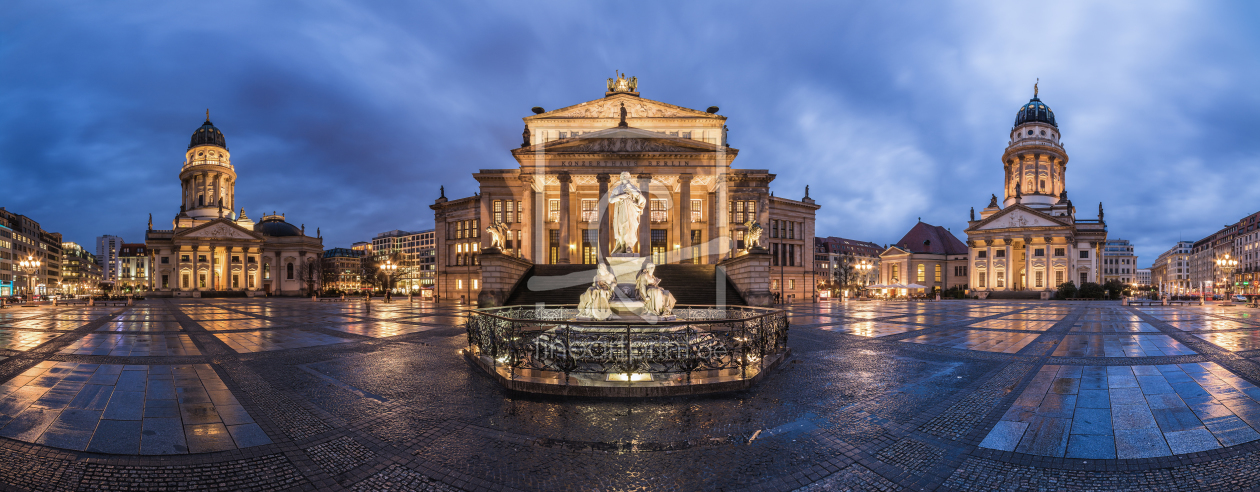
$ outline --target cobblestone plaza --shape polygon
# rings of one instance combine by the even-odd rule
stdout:
[[[0,482],[16,490],[145,489],[267,490],[1061,490],[1066,489],[1223,490],[1252,488],[1260,466],[1260,326],[1256,310],[1239,307],[1130,307],[1098,302],[801,303],[791,306],[790,359],[749,392],[635,401],[582,399],[511,394],[465,362],[459,352],[466,344],[462,306],[426,303],[317,303],[306,300],[248,300],[149,300],[130,307],[13,307],[0,313]]]

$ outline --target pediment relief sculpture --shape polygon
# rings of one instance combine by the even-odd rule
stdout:
[[[627,117],[634,118],[659,117],[689,117],[708,114],[697,111],[691,112],[646,103],[639,101],[601,100],[580,104],[575,107],[548,115],[554,117],[616,118],[620,117],[623,102],[627,113]]]
[[[245,239],[257,239],[246,232],[221,223],[185,234],[184,237],[197,238],[222,238]]]

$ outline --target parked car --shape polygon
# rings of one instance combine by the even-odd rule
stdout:
[[[1239,302],[1244,303],[1249,302],[1248,298],[1246,296],[1242,295],[1235,295],[1232,299],[1233,302]]]
[[[1213,300],[1218,300],[1216,301],[1223,300],[1224,300],[1224,295],[1220,294],[1216,294],[1214,295],[1213,296]]]

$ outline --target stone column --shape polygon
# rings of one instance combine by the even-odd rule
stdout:
[[[995,271],[994,264],[995,266],[993,255],[993,241],[989,239],[986,243],[986,258],[985,285],[987,290],[993,290],[995,286],[994,285]]]
[[[596,177],[598,183],[599,201],[598,234],[597,243],[598,241],[599,258],[606,258],[609,250],[610,231],[609,214],[607,199],[608,187],[611,176],[607,173],[599,173]]]
[[[1031,237],[1025,237],[1024,240],[1025,258],[1024,265],[1025,274],[1024,279],[1024,290],[1031,290],[1034,283],[1034,274],[1032,266],[1033,250]]]
[[[200,291],[200,273],[199,268],[200,264],[199,251],[199,246],[193,246],[191,250],[192,271],[190,276],[191,278],[191,289],[194,291]]]
[[[544,240],[541,236],[544,229],[545,217],[541,218],[539,206],[540,194],[534,187],[534,181],[532,176],[522,176],[521,180],[524,185],[527,196],[525,201],[528,205],[529,213],[527,221],[529,229],[527,236],[529,240],[529,247],[523,253],[522,257],[531,258],[535,264],[542,263],[543,255],[546,247],[540,243]],[[494,220],[489,215],[487,220]]]
[[[1003,276],[1004,284],[1003,290],[1014,290],[1014,287],[1012,283],[1013,276],[1014,276],[1015,267],[1013,256],[1013,242],[1009,237],[1004,239],[1005,247],[1004,272]]]
[[[567,264],[571,263],[570,252],[571,236],[572,224],[570,210],[570,187],[572,180],[571,175],[567,172],[561,172],[558,176],[560,191],[560,205],[558,222],[559,230],[559,242],[560,242],[557,262],[560,264]]]
[[[699,263],[698,258],[694,259],[691,258],[691,231],[692,227],[691,219],[690,188],[691,181],[693,177],[691,173],[684,173],[679,175],[679,199],[678,212],[679,230],[678,243],[680,246],[680,252],[679,259],[680,263]]]
[[[653,176],[649,173],[642,173],[638,175],[640,190],[646,201],[642,214],[639,229],[639,253],[641,257],[649,257],[651,253],[650,236],[651,238],[651,223],[650,218],[651,202],[652,196],[650,192],[650,187]]]

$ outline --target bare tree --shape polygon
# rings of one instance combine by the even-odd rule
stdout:
[[[308,256],[296,266],[297,271],[295,272],[298,280],[305,285],[306,290],[303,295],[313,295],[319,287],[323,278],[323,274],[322,261],[318,258]]]
[[[366,287],[370,290],[374,290],[379,284],[378,279],[380,263],[375,256],[365,254],[361,261],[359,274],[361,287]]]
[[[378,261],[376,267],[378,271],[378,276],[382,283],[383,289],[387,291],[392,291],[396,286],[397,280],[411,277],[416,268],[403,265],[403,255],[399,251],[391,254],[387,257],[385,262]],[[395,268],[389,269],[383,269],[379,267],[383,264],[387,264],[395,266]]]

